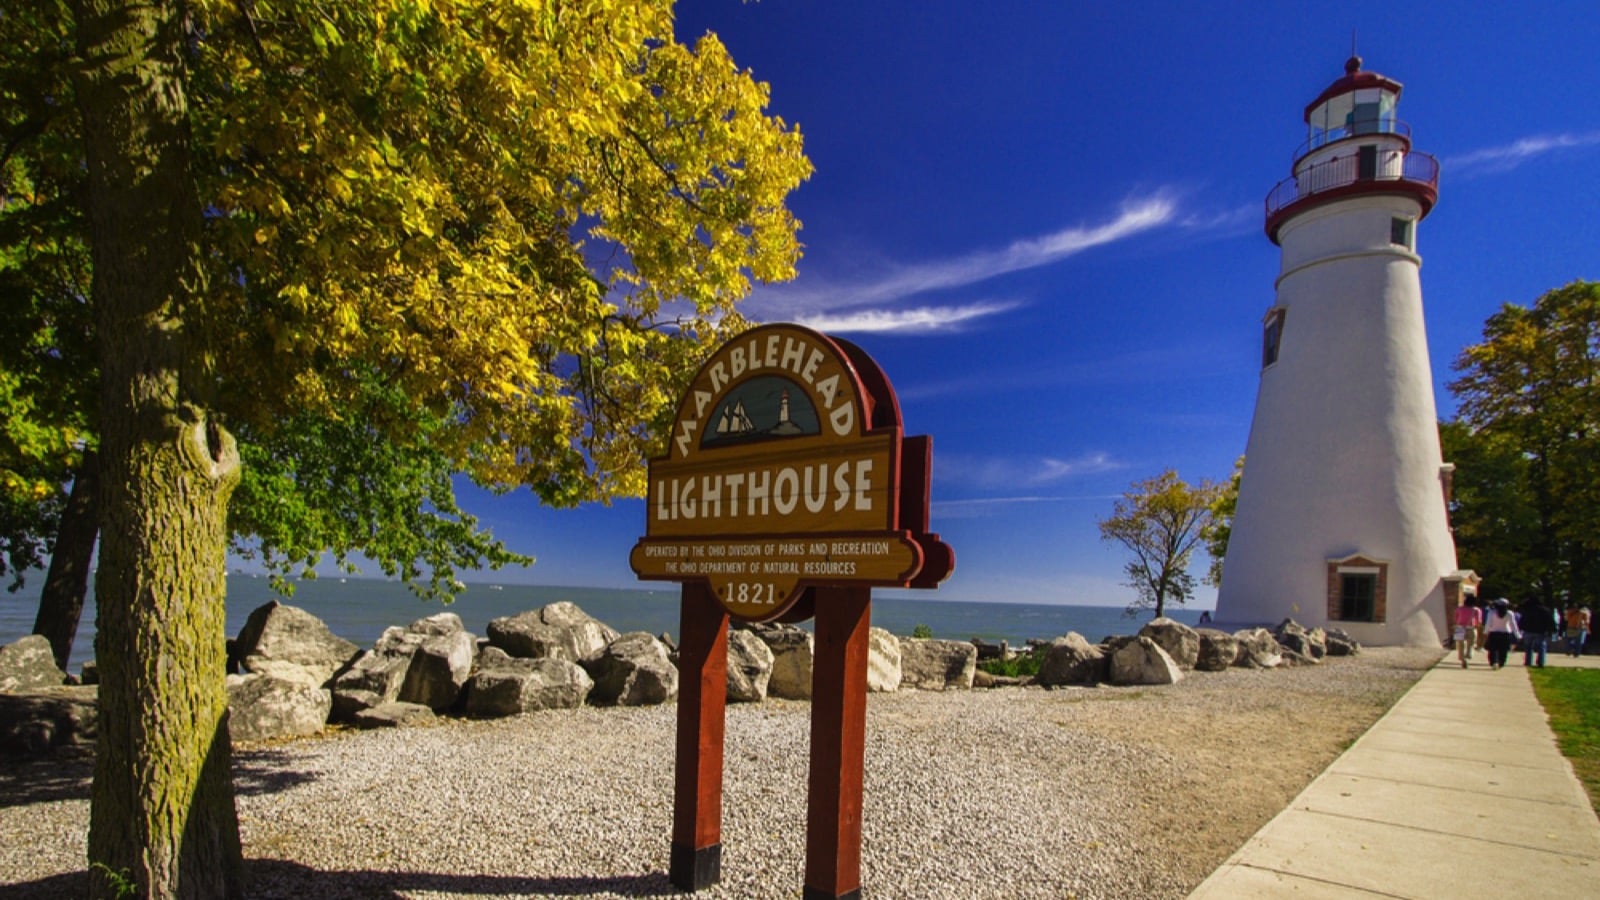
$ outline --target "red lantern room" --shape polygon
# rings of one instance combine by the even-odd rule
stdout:
[[[1420,204],[1420,216],[1426,216],[1437,199],[1438,162],[1430,155],[1412,150],[1409,127],[1395,115],[1402,84],[1378,73],[1361,70],[1362,59],[1353,55],[1345,64],[1345,75],[1328,86],[1304,111],[1308,137],[1295,153],[1291,176],[1278,184],[1265,199],[1265,233],[1277,244],[1279,229],[1288,219],[1337,199],[1370,194],[1401,194],[1413,197]]]

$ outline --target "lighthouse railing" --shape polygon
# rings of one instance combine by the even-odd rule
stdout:
[[[1436,189],[1439,169],[1437,160],[1429,154],[1396,150],[1382,150],[1368,161],[1355,154],[1336,158],[1311,166],[1277,184],[1268,195],[1265,202],[1266,214],[1269,218],[1289,205],[1303,198],[1365,182],[1408,182]]]
[[[1315,125],[1311,126],[1311,136],[1294,151],[1293,158],[1298,159],[1319,148],[1348,138],[1363,137],[1375,134],[1390,134],[1405,137],[1409,141],[1412,129],[1406,121],[1390,117],[1386,118],[1367,119],[1357,122],[1353,120],[1343,126],[1330,128],[1325,130]]]

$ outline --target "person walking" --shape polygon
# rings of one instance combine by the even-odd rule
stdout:
[[[1522,605],[1519,626],[1523,636],[1524,663],[1525,667],[1533,666],[1541,668],[1545,666],[1550,635],[1556,628],[1556,619],[1550,608],[1546,607],[1537,597],[1526,600]]]
[[[1505,598],[1499,598],[1494,601],[1484,619],[1484,641],[1491,670],[1504,667],[1513,643],[1520,634],[1516,618],[1511,612],[1509,600]]]
[[[1462,668],[1467,668],[1474,646],[1479,641],[1479,634],[1482,624],[1482,613],[1476,598],[1468,598],[1464,603],[1456,608],[1453,637],[1458,653],[1458,658]]]
[[[1590,610],[1586,607],[1571,607],[1567,612],[1566,622],[1567,654],[1576,658],[1582,656],[1584,644],[1591,628],[1591,617]]]

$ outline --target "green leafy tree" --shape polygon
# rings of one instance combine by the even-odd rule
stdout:
[[[1461,376],[1449,386],[1459,399],[1459,419],[1468,428],[1469,445],[1480,448],[1514,480],[1520,495],[1507,511],[1507,525],[1471,521],[1474,506],[1459,510],[1455,528],[1469,532],[1468,550],[1483,553],[1488,533],[1515,526],[1527,529],[1520,534],[1500,533],[1506,547],[1521,547],[1537,571],[1515,576],[1537,591],[1547,604],[1568,598],[1592,602],[1600,596],[1600,468],[1594,462],[1600,458],[1600,283],[1578,281],[1543,294],[1530,308],[1508,303],[1486,321],[1483,341],[1465,349],[1454,364]],[[1489,566],[1504,560],[1491,556],[1467,562],[1485,565],[1486,580],[1502,577]],[[1462,466],[1456,476],[1470,488],[1476,479]],[[1472,539],[1473,528],[1483,528],[1485,539]],[[1521,461],[1510,466],[1510,455],[1521,455]]]
[[[1235,461],[1232,473],[1228,481],[1219,486],[1211,505],[1209,518],[1202,530],[1202,538],[1211,562],[1203,582],[1213,587],[1220,587],[1223,563],[1230,538],[1232,522],[1235,514],[1244,461],[1243,455]]]
[[[1119,543],[1134,556],[1125,566],[1129,586],[1137,591],[1137,599],[1125,610],[1129,616],[1150,608],[1157,618],[1164,616],[1168,604],[1181,605],[1192,597],[1195,579],[1188,571],[1195,547],[1201,542],[1204,529],[1211,520],[1213,505],[1223,488],[1208,481],[1192,488],[1169,469],[1159,476],[1134,483],[1115,504],[1112,516],[1098,522],[1102,540]]]
[[[672,401],[704,352],[744,326],[732,307],[754,279],[790,278],[799,249],[785,197],[809,172],[797,131],[765,113],[766,93],[709,34],[690,48],[674,40],[670,3],[649,0],[315,3],[305,0],[129,4],[115,0],[26,0],[0,15],[1,26],[33,37],[6,49],[8,95],[49,88],[15,136],[78,141],[79,182],[40,195],[80,211],[89,287],[74,294],[91,324],[95,403],[86,404],[99,453],[98,659],[104,674],[89,844],[91,871],[125,873],[140,896],[238,897],[243,891],[222,682],[223,562],[229,533],[254,534],[294,557],[304,546],[271,530],[298,517],[359,540],[363,524],[293,506],[277,517],[229,519],[245,458],[259,467],[265,496],[289,499],[368,466],[401,494],[436,504],[437,472],[456,469],[497,490],[525,484],[544,502],[563,505],[638,493]],[[377,453],[355,465],[338,454],[363,440],[413,455],[400,461]],[[91,876],[90,896],[110,896],[126,885]],[[67,478],[18,470],[19,476],[59,487]],[[322,429],[301,446],[283,434]]]
[[[0,568],[13,592],[22,586],[26,571],[50,562],[34,630],[50,639],[58,663],[64,667],[83,604],[97,520],[93,411],[97,401],[92,314],[87,302],[90,270],[81,204],[82,142],[76,130],[57,127],[71,112],[62,103],[71,97],[67,61],[72,51],[64,14],[57,4],[25,3],[0,13],[0,307],[6,311],[0,318]],[[86,541],[81,553],[57,551]]]
[[[233,551],[265,563],[279,592],[292,596],[294,583],[285,577],[298,568],[309,570],[328,552],[343,571],[356,572],[349,555],[359,552],[373,561],[386,575],[400,579],[423,598],[450,601],[464,587],[454,578],[458,571],[534,562],[530,557],[507,550],[456,504],[452,461],[430,445],[430,438],[447,424],[410,408],[404,395],[373,380],[362,397],[363,407],[334,416],[308,411],[294,411],[272,432],[255,441],[247,431],[239,442],[243,476],[228,509]],[[387,438],[370,423],[375,419],[394,421],[410,417],[407,443]]]
[[[1478,430],[1460,420],[1440,423],[1441,444],[1445,459],[1454,465],[1449,516],[1460,565],[1476,570],[1484,579],[1479,592],[1486,597],[1522,597],[1531,592],[1543,594],[1558,589],[1553,576],[1559,569],[1540,557],[1540,515],[1533,502],[1530,459],[1510,438],[1488,430]]]

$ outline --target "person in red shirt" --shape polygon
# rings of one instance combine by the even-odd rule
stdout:
[[[1464,603],[1456,608],[1453,637],[1458,653],[1458,658],[1463,668],[1467,668],[1472,655],[1472,651],[1479,638],[1479,631],[1482,625],[1482,612],[1475,597],[1469,597]]]

